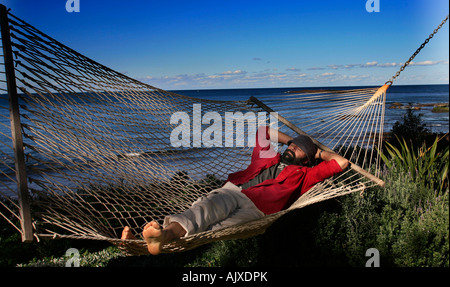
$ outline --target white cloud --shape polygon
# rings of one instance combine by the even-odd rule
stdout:
[[[395,67],[400,66],[403,64],[401,63],[397,63],[393,62],[391,63],[387,63],[376,65],[379,67]]]
[[[338,69],[343,68],[343,65],[328,65],[327,67],[331,69]]]
[[[301,82],[307,80],[309,76],[305,73],[289,73],[279,72],[275,69],[270,69],[264,71],[248,73],[247,71],[241,70],[230,70],[215,74],[206,74],[202,73],[189,75],[188,74],[184,74],[169,76],[162,76],[160,77],[148,76],[136,79],[151,85],[164,89],[170,89],[174,88],[178,89],[203,88],[220,88],[239,87],[272,86],[274,87],[286,85],[301,85]]]
[[[395,62],[379,64],[377,61],[372,61],[362,64],[345,64],[347,65],[335,64],[327,65],[326,68],[322,67],[312,67],[307,69],[310,70],[321,70],[330,69],[335,70],[342,69],[365,68],[371,68],[378,67],[385,68],[396,67],[400,67],[404,64],[402,63],[397,63]],[[444,64],[448,65],[450,61],[446,60],[435,61],[425,60],[427,61],[416,62],[412,62],[411,61],[410,66],[431,66],[440,64]]]
[[[374,67],[378,65],[379,64],[375,61],[371,61],[373,62],[368,62],[365,64],[361,66],[365,67]]]
[[[446,61],[432,61],[426,60],[428,61],[415,62],[411,62],[410,65],[413,66],[430,66],[440,64],[440,63],[444,63]]]
[[[361,65],[359,64],[348,64],[343,67],[346,69],[350,69],[355,67],[359,67]]]
[[[221,73],[220,75],[243,75],[247,73],[246,71],[240,70],[237,70],[233,71],[226,71]]]
[[[401,67],[403,63],[392,62],[380,63],[374,61],[370,61],[362,64],[330,65],[323,67],[317,67],[306,68],[310,72],[304,73],[299,73],[300,69],[295,67],[286,68],[281,72],[274,68],[257,71],[248,72],[242,69],[228,70],[218,73],[204,74],[206,73],[189,74],[167,75],[156,77],[150,75],[136,79],[151,85],[164,89],[220,88],[275,87],[290,86],[325,86],[334,84],[339,85],[373,85],[386,80],[386,72],[382,69],[378,71],[370,69],[370,73],[362,74],[363,68],[395,68]],[[435,61],[427,60],[425,61],[413,62],[409,65],[420,67],[425,66],[446,65],[450,64],[448,60]],[[419,77],[414,79],[403,77],[403,82],[410,82],[429,81],[430,79],[423,79]],[[444,78],[435,76],[432,80],[449,81]],[[445,77],[449,75],[440,73]]]

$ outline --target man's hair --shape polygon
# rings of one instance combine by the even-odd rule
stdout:
[[[298,135],[298,136],[288,142],[288,146],[292,143],[293,143],[303,150],[305,152],[310,163],[313,163],[315,159],[315,155],[317,151],[317,149],[315,145],[309,136],[303,135]]]

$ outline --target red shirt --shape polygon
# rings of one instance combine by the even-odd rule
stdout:
[[[242,191],[256,206],[260,210],[266,214],[272,214],[287,208],[312,187],[317,183],[343,171],[335,160],[325,161],[313,167],[308,167],[296,165],[287,165],[276,178],[266,180],[259,184],[243,190]],[[265,125],[258,128],[255,148],[253,149],[251,163],[246,169],[229,175],[227,180],[236,185],[240,185],[252,179],[263,170],[272,166],[280,162],[281,155],[275,151],[270,143],[269,130]]]

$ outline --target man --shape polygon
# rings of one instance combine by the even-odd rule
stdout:
[[[230,174],[224,186],[211,192],[207,195],[200,198],[187,210],[179,214],[166,216],[162,227],[154,220],[145,226],[142,234],[150,253],[155,255],[160,253],[163,245],[172,240],[207,230],[211,230],[249,221],[286,209],[302,195],[317,183],[341,172],[348,166],[349,161],[337,154],[318,149],[309,137],[301,135],[293,138],[277,130],[264,126],[258,128],[256,145],[252,153],[251,163],[245,170]],[[274,151],[271,141],[289,145],[283,155]],[[125,227],[121,239],[136,239],[132,233],[129,227]],[[314,163],[316,159],[323,160],[317,165],[311,168],[307,165]]]

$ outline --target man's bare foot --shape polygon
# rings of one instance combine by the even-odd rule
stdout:
[[[122,240],[131,239],[137,239],[133,234],[130,228],[131,227],[125,226],[122,232],[121,240],[122,238]]]
[[[149,253],[153,255],[157,255],[161,252],[163,243],[164,236],[163,231],[160,226],[156,221],[152,221],[145,226],[142,234],[144,239],[147,243],[147,245]]]
[[[179,223],[175,222],[170,223],[166,228],[162,229],[160,225],[156,221],[152,221],[145,226],[142,234],[144,239],[147,243],[149,253],[153,255],[157,255],[161,253],[162,248],[164,244],[173,240],[181,237],[185,235],[186,231]]]

